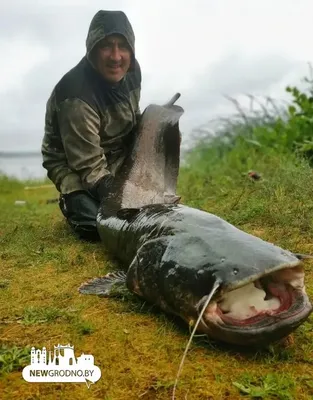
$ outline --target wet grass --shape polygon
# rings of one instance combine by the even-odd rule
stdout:
[[[107,400],[142,399],[170,399],[178,368],[189,334],[188,327],[128,293],[121,298],[109,299],[80,295],[77,290],[81,283],[92,277],[101,275],[117,267],[110,259],[101,245],[80,242],[70,232],[63,219],[56,203],[46,201],[57,197],[56,191],[50,188],[24,189],[29,184],[0,177],[0,399],[103,399]],[[306,163],[295,159],[292,155],[286,156],[240,148],[216,165],[204,158],[181,170],[179,188],[184,203],[217,214],[242,229],[295,252],[313,254],[313,188],[312,171]],[[312,317],[297,330],[287,342],[272,345],[265,349],[245,350],[209,341],[203,337],[195,338],[186,359],[177,390],[177,399],[185,400],[232,399],[313,399],[313,319]],[[95,363],[102,371],[102,378],[89,389],[83,384],[37,384],[24,382],[20,371],[29,360],[27,354],[31,346],[52,348],[59,343],[74,345],[76,357],[82,353],[95,355]],[[305,261],[307,293],[313,297],[313,261]],[[256,169],[264,178],[258,181],[251,180],[246,173],[250,169]],[[26,200],[26,205],[15,205],[16,200]]]
[[[2,345],[0,348],[0,377],[7,373],[17,370],[19,370],[29,363],[29,358],[30,347],[20,348],[16,346],[12,346]]]
[[[244,373],[240,378],[241,383],[237,382],[233,382],[233,385],[239,389],[241,393],[248,395],[251,398],[255,398],[264,399],[272,397],[281,399],[282,400],[292,400],[295,395],[295,383],[293,379],[289,374],[283,375],[275,373],[271,374],[267,374],[261,378],[249,373]]]

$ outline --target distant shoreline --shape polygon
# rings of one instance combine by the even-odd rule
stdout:
[[[41,153],[37,151],[27,152],[11,151],[5,152],[1,152],[0,150],[0,158],[9,158],[13,157],[15,158],[20,157],[18,158],[27,157],[41,157]]]

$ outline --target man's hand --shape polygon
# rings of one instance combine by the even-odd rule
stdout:
[[[112,174],[108,174],[104,176],[94,185],[94,187],[88,191],[92,194],[93,198],[94,197],[100,201],[104,198],[108,196],[112,187],[114,180],[114,178]]]

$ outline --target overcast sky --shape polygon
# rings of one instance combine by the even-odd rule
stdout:
[[[85,40],[90,22],[94,14],[101,9],[122,10],[128,15],[136,34],[136,56],[141,65],[143,77],[141,105],[142,109],[151,102],[166,102],[177,90],[183,95],[178,102],[186,110],[181,120],[181,128],[185,141],[192,129],[219,115],[233,111],[233,106],[222,96],[227,95],[235,97],[245,93],[256,95],[270,95],[276,98],[285,98],[284,86],[291,83],[298,84],[304,75],[308,74],[308,63],[313,62],[312,27],[313,0],[153,0],[148,1],[136,0],[53,0],[38,1],[32,0],[1,1],[0,10],[0,121],[0,150],[40,150],[44,127],[44,118],[46,102],[54,86],[65,73],[79,62],[85,53]]]

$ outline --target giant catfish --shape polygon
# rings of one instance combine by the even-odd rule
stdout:
[[[177,315],[189,324],[198,321],[197,331],[217,340],[245,346],[254,345],[262,346],[286,336],[306,320],[312,311],[312,305],[305,291],[304,272],[301,257],[241,230],[217,216],[179,203],[176,188],[179,166],[180,142],[179,119],[183,112],[182,108],[174,104],[180,95],[176,94],[173,99],[163,106],[153,104],[147,107],[144,113],[129,157],[115,180],[115,186],[110,195],[101,202],[97,219],[98,230],[103,244],[107,250],[120,260],[122,267],[121,271],[93,279],[79,287],[80,293],[107,296],[125,288],[151,303],[157,305],[166,312]]]

